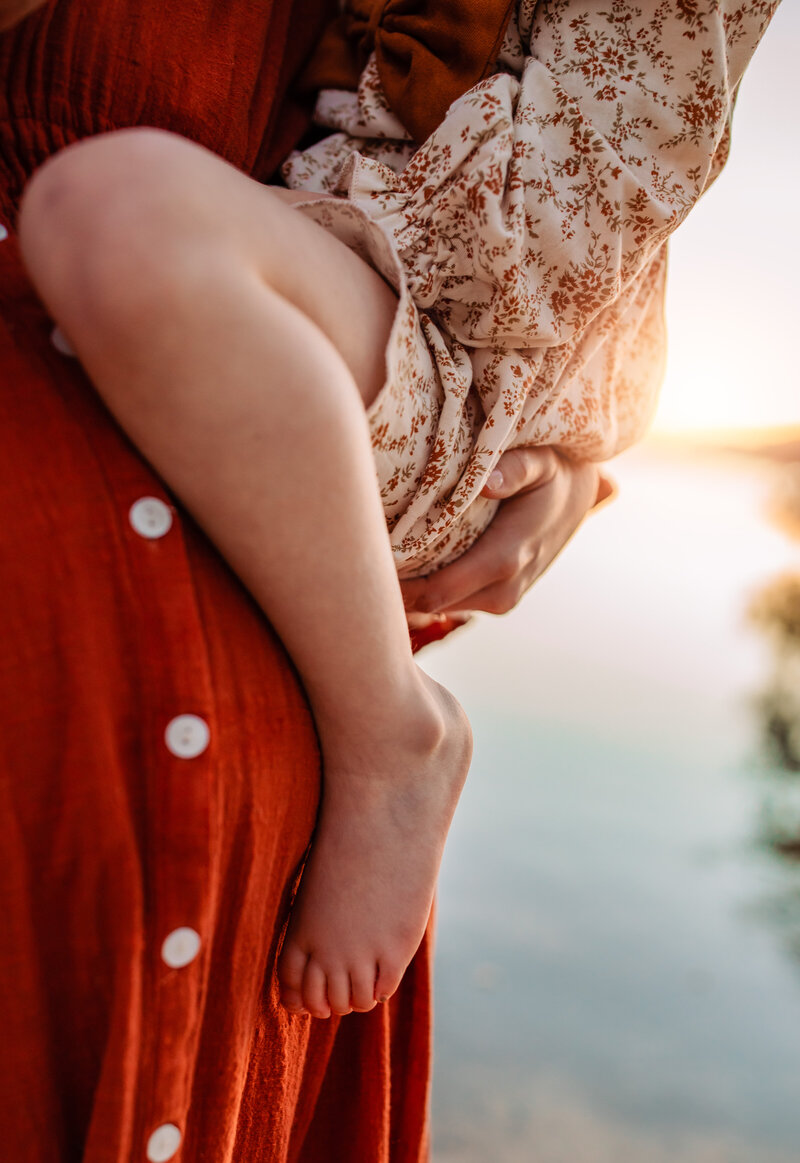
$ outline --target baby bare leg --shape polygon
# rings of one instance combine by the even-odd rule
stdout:
[[[200,522],[271,618],[303,678],[315,715],[323,751],[325,784],[320,821],[278,968],[287,1006],[322,1016],[367,1008],[394,991],[424,932],[446,835],[469,762],[469,730],[458,704],[415,666],[410,653],[405,618],[380,505],[364,408],[383,382],[383,355],[395,308],[394,292],[355,254],[271,192],[194,144],[157,130],[128,130],[83,141],[50,160],[31,180],[22,205],[20,236],[26,264],[44,301],[72,343],[91,379],[131,437]]]

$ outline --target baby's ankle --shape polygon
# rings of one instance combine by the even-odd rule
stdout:
[[[422,763],[433,757],[441,750],[452,731],[467,721],[454,698],[415,666],[409,682],[373,693],[360,707],[350,706],[345,714],[319,714],[315,707],[315,716],[326,763],[364,763],[368,768],[388,753]]]

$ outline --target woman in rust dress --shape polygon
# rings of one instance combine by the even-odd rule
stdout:
[[[427,937],[390,1005],[330,1022],[290,1016],[279,1006],[273,968],[293,889],[313,830],[319,795],[319,760],[312,720],[291,664],[247,592],[109,417],[49,320],[22,271],[15,235],[19,197],[32,171],[61,147],[95,133],[134,124],[163,127],[200,142],[252,176],[266,180],[308,126],[308,109],[286,94],[332,11],[326,0],[189,0],[160,4],[127,0],[0,0],[0,512],[3,518],[0,560],[0,821],[4,846],[0,870],[0,1156],[26,1163],[206,1160],[210,1163],[418,1163],[427,1158],[430,1057],[430,941]],[[548,457],[511,454],[503,463],[506,501],[491,535],[436,584],[438,607],[509,609],[575,528],[597,493],[597,473]],[[407,588],[409,602],[430,597],[423,582]],[[448,621],[419,632],[419,643],[450,628]]]

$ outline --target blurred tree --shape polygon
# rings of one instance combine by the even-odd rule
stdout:
[[[791,462],[783,465],[775,486],[769,507],[769,514],[776,524],[784,530],[791,537],[800,540],[800,462]]]
[[[800,573],[787,573],[777,577],[755,594],[748,608],[749,620],[767,635],[772,645],[773,667],[771,678],[758,700],[763,736],[772,760],[791,781],[776,784],[763,814],[770,844],[785,855],[800,859],[800,817],[798,813],[797,776],[800,772]],[[790,462],[783,466],[769,507],[770,515],[787,534],[800,540],[800,462]]]
[[[778,652],[782,656],[787,653],[791,654],[800,649],[800,574],[783,574],[775,579],[756,594],[749,608],[749,615],[752,621],[770,635]]]

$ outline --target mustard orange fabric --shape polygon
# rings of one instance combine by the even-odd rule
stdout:
[[[370,1013],[322,1022],[290,1017],[278,1006],[272,967],[293,888],[313,829],[321,779],[313,722],[292,665],[247,592],[111,420],[77,365],[51,343],[51,324],[23,272],[14,231],[19,197],[32,170],[58,148],[89,134],[133,124],[158,125],[199,141],[249,173],[266,176],[307,124],[307,109],[280,98],[328,15],[325,1],[300,0],[292,16],[289,0],[56,0],[0,38],[0,221],[11,233],[0,242],[0,694],[0,1157],[31,1163],[145,1163],[148,1140],[160,1126],[181,1137],[175,1163],[420,1163],[427,1158],[430,942],[427,938],[393,1002]],[[169,723],[187,714],[209,730],[208,745],[188,756],[166,745]],[[173,516],[160,537],[145,537],[130,523],[131,506],[149,496]],[[182,967],[169,967],[163,952],[166,937],[188,927],[200,935],[199,953]]]
[[[298,91],[308,93],[324,88],[356,90],[360,74],[373,50],[387,103],[417,143],[424,141],[442,121],[450,104],[493,70],[514,5],[514,0],[347,0],[344,12],[329,26],[299,80]]]

